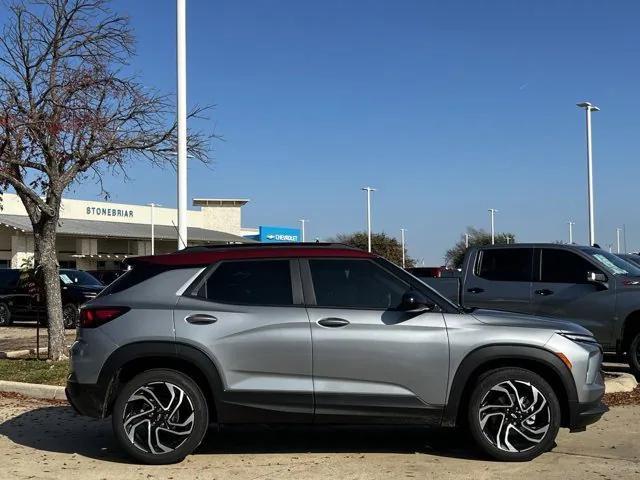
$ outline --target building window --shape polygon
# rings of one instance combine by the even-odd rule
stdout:
[[[60,261],[59,262],[59,267],[62,269],[76,269],[76,261],[74,260],[62,260]]]

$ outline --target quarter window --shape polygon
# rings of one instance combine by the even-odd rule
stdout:
[[[317,305],[323,307],[374,309],[396,309],[401,303],[403,294],[409,290],[409,285],[369,260],[333,259],[311,259],[309,262],[315,293]]]
[[[556,283],[569,283],[580,284],[589,283],[587,279],[587,274],[591,271],[601,273],[595,266],[585,259],[572,252],[556,249],[541,249],[541,282]]]
[[[290,272],[290,264],[288,260],[265,260],[263,261],[235,261],[223,262],[215,269],[206,282],[204,296],[210,300],[223,303],[254,305],[272,305],[285,306],[293,304],[292,293],[292,286]]]
[[[482,251],[479,264],[476,271],[477,276],[488,280],[501,281],[528,282],[532,280],[532,271],[533,249],[527,248],[506,248],[504,249],[489,249]]]

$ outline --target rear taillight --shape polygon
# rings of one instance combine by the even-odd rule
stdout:
[[[131,309],[128,307],[87,307],[80,310],[79,326],[82,328],[96,328],[122,315]]]

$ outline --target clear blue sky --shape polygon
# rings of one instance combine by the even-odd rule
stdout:
[[[359,187],[370,184],[378,189],[373,198],[373,229],[399,236],[399,228],[407,228],[409,254],[431,264],[441,264],[443,254],[468,225],[489,228],[488,207],[498,208],[497,229],[513,231],[520,241],[567,240],[567,219],[576,221],[575,239],[584,244],[587,235],[584,115],[574,103],[589,99],[603,110],[593,115],[597,239],[603,246],[615,240],[615,227],[626,223],[629,249],[640,249],[638,206],[640,171],[636,143],[639,136],[640,87],[640,3],[633,1],[370,1],[268,1],[188,0],[188,103],[217,104],[209,126],[226,139],[215,144],[214,167],[190,166],[189,197],[249,197],[243,220],[245,225],[296,225],[299,218],[307,218],[309,236],[321,238],[365,228],[365,195]],[[175,2],[171,0],[118,0],[113,7],[129,14],[138,39],[138,55],[132,63],[144,83],[167,92],[175,92]],[[174,173],[138,165],[131,168],[129,185],[116,178],[108,183],[114,201],[146,203],[152,201],[173,207],[176,202]],[[69,194],[74,197],[95,198],[99,189],[82,185]]]

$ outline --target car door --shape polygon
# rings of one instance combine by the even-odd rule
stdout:
[[[609,286],[602,283],[595,283],[588,280],[588,272],[605,273],[602,269],[585,257],[569,250],[549,247],[536,250],[536,280],[533,284],[533,312],[537,314],[568,319],[583,326],[592,332],[602,344],[612,344],[615,311],[614,282]]]
[[[313,344],[313,374],[316,422],[388,421],[396,422],[399,418],[420,423],[439,422],[442,408],[445,402],[449,356],[447,335],[443,315],[437,308],[425,313],[410,313],[397,309],[404,293],[412,289],[410,285],[372,259],[338,258],[315,258],[301,261],[301,265]]]
[[[462,304],[466,307],[483,308],[524,313],[531,313],[531,287],[533,264],[533,248],[525,247],[509,247],[505,248],[487,248],[479,251],[474,266],[469,268],[463,281],[462,296]]]
[[[311,360],[311,336],[308,318],[303,305],[298,264],[297,260],[281,259],[262,260],[223,261],[211,267],[191,293],[180,297],[174,312],[176,342],[193,345],[206,352],[215,363],[223,383],[221,420],[229,423],[261,421],[311,422],[313,409],[313,390]]]

